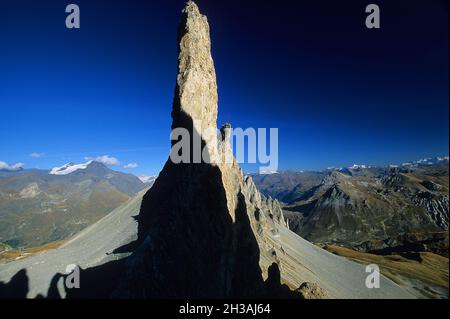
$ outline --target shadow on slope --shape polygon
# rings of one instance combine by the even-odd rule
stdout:
[[[4,283],[0,282],[0,299],[6,299],[4,298],[12,299],[16,299],[25,298],[28,292],[29,286],[29,282],[27,274],[25,269],[22,269],[14,275],[8,283]]]

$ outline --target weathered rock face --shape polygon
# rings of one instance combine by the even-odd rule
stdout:
[[[330,171],[325,177],[284,208],[285,218],[289,220],[290,228],[302,237],[318,244],[336,243],[361,250],[402,249],[417,249],[428,241],[426,246],[430,251],[442,253],[442,248],[448,241],[445,236],[435,234],[448,232],[449,219],[448,166],[438,164],[406,168],[390,168],[348,169],[345,174],[340,171]],[[413,245],[411,240],[419,234],[417,245]]]
[[[217,109],[218,99],[216,77],[214,65],[211,53],[211,46],[209,32],[209,26],[206,17],[200,14],[198,7],[194,2],[189,1],[182,12],[182,20],[179,27],[178,34],[179,51],[178,62],[178,74],[176,82],[176,87],[173,106],[172,119],[173,117],[172,129],[182,127],[186,128],[193,134],[198,134],[202,136],[210,151],[210,155],[216,154],[216,149],[215,136],[217,128]]]
[[[127,271],[115,293],[116,296],[153,298],[166,297],[237,297],[266,296],[269,292],[263,278],[269,266],[278,267],[274,246],[282,246],[277,244],[278,226],[284,222],[280,205],[271,199],[262,198],[250,177],[245,177],[233,157],[229,141],[229,124],[222,127],[221,133],[217,135],[217,88],[214,67],[210,49],[209,28],[206,17],[202,16],[194,3],[189,1],[184,9],[179,32],[179,64],[172,115],[172,128],[185,127],[192,134],[197,134],[202,137],[202,146],[206,146],[210,155],[218,155],[210,162],[175,164],[169,159],[153,186],[144,197],[139,217],[138,247],[127,262]],[[227,161],[219,161],[225,158],[232,159]]]
[[[325,291],[315,283],[304,282],[297,290],[300,294],[302,299],[326,299],[327,295]]]
[[[449,196],[437,192],[438,188],[436,187],[435,191],[423,191],[419,192],[414,196],[413,201],[417,206],[425,208],[428,214],[434,223],[438,226],[448,231],[449,225]]]

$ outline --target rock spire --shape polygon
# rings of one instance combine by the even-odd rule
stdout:
[[[278,259],[274,248],[282,246],[278,241],[278,227],[285,224],[279,203],[262,197],[250,177],[245,177],[233,157],[229,142],[231,125],[226,123],[217,133],[218,94],[207,19],[202,15],[194,2],[189,1],[183,10],[178,39],[179,43],[178,72],[172,114],[172,129],[182,127],[194,134],[201,134],[202,144],[207,146],[209,154],[232,158],[229,162],[174,163],[169,159],[152,187],[144,197],[138,219],[139,224],[138,247],[128,261],[128,270],[117,291],[116,296],[148,298],[157,297],[189,298],[216,297],[260,297],[268,295],[268,287],[264,282],[270,265],[273,272],[278,270]]]

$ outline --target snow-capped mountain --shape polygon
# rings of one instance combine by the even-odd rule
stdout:
[[[425,158],[415,161],[402,163],[401,166],[411,167],[426,166],[440,164],[445,164],[449,162],[449,156],[446,156],[442,157],[435,157]]]
[[[85,169],[89,166],[88,165],[92,163],[92,160],[85,163],[77,164],[72,163],[68,163],[60,167],[56,167],[52,168],[49,174],[54,175],[66,175],[74,172],[81,169]]]
[[[276,174],[279,172],[275,170],[261,169],[260,170],[259,174],[269,175],[270,174]]]
[[[132,197],[147,186],[134,175],[112,170],[103,164],[96,161],[79,164],[69,163],[60,167],[56,167],[51,170],[27,169],[16,171],[0,172],[0,243],[5,243],[13,248],[38,246],[56,240],[65,239],[98,220]],[[20,225],[20,227],[13,227],[9,225]]]
[[[427,165],[439,164],[447,162],[449,162],[449,156],[444,156],[446,157],[440,157],[424,158],[419,160],[415,162],[416,164]]]
[[[365,169],[370,168],[373,166],[362,164],[354,164],[351,166],[347,168],[352,169]]]
[[[138,177],[144,184],[149,185],[153,185],[153,184],[155,181],[157,177],[158,176],[138,176]]]

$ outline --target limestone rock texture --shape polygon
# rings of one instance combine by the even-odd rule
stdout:
[[[184,127],[192,134],[201,135],[202,147],[208,148],[209,160],[198,163],[174,163],[169,159],[152,187],[144,197],[139,216],[138,247],[128,261],[127,271],[116,292],[116,296],[149,298],[210,297],[257,297],[272,296],[265,283],[268,267],[273,264],[277,269],[279,264],[276,249],[281,246],[278,239],[278,227],[285,224],[279,202],[261,196],[251,178],[245,177],[234,157],[229,143],[231,125],[227,124],[217,133],[218,93],[207,19],[202,15],[194,2],[189,1],[183,11],[178,36],[179,47],[178,70],[172,114],[172,128]]]
[[[182,18],[178,32],[178,47],[179,51],[178,62],[178,73],[176,81],[176,87],[173,105],[172,118],[173,118],[172,129],[180,127],[186,128],[193,134],[197,134],[202,136],[212,156],[216,155],[217,152],[215,140],[215,135],[217,128],[218,98],[216,76],[213,60],[211,54],[211,44],[209,32],[209,25],[206,16],[201,15],[197,6],[194,2],[189,1],[186,5],[182,12]]]
[[[298,289],[298,291],[303,299],[326,299],[327,295],[325,291],[320,287],[317,284],[308,282],[304,282]]]

